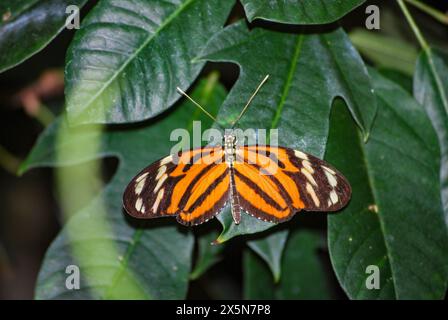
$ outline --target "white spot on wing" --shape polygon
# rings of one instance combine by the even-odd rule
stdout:
[[[135,209],[140,212],[143,205],[143,201],[142,198],[138,197],[140,198],[137,198],[135,205]]]
[[[165,181],[168,177],[166,173],[164,173],[160,179],[157,184],[154,190],[154,193],[156,193],[160,188]]]
[[[332,175],[336,175],[336,172],[333,170],[325,166],[322,166],[323,169],[328,172],[332,174]]]
[[[161,176],[165,173],[167,168],[166,167],[164,164],[163,166],[161,166],[158,170],[157,177],[156,175],[156,180],[159,180]]]
[[[301,173],[304,174],[308,181],[309,181],[315,186],[317,186],[317,184],[315,180],[309,171],[305,169],[303,169],[302,168]]]
[[[308,171],[312,174],[314,174],[314,169],[312,167],[310,162],[306,160],[304,160],[303,159],[302,164],[306,169]]]
[[[139,183],[141,180],[146,179],[147,175],[148,177],[148,172],[145,172],[145,173],[141,175],[136,179],[136,183]]]
[[[171,154],[170,156],[168,156],[164,158],[160,161],[160,166],[163,166],[171,162],[173,158]]]
[[[300,151],[296,150],[294,150],[294,152],[295,156],[299,158],[304,160],[308,160],[308,156],[304,153]]]
[[[329,172],[325,170],[324,171],[326,176],[329,183],[332,187],[335,187],[337,185],[337,181],[334,175]]]
[[[335,190],[332,190],[330,193],[330,199],[333,204],[336,204],[337,203],[339,199],[337,194]]]
[[[161,189],[158,193],[156,199],[152,208],[152,212],[155,213],[156,213],[157,210],[161,200],[162,200],[164,193],[164,189]]]
[[[310,196],[311,196],[313,201],[317,208],[318,207],[320,206],[320,202],[315,192],[315,191],[312,186],[308,183],[306,185],[306,190]]]
[[[139,196],[142,191],[146,181],[146,176],[144,177],[140,180],[138,182],[135,187],[135,193]]]

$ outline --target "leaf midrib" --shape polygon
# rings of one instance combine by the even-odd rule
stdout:
[[[388,258],[389,262],[388,262],[390,270],[392,276],[392,280],[394,288],[394,293],[396,298],[398,299],[398,295],[395,274],[394,268],[392,266],[392,261],[390,253],[390,248],[388,243],[385,237],[385,228],[384,223],[380,214],[382,207],[379,200],[379,197],[376,192],[374,180],[372,176],[369,162],[366,155],[365,145],[363,141],[361,133],[357,130],[358,139],[358,143],[360,143],[361,157],[363,160],[366,170],[366,174],[368,182],[369,188],[370,188],[375,205],[377,205],[378,209],[378,213],[376,213],[380,225],[381,233],[384,243],[386,250],[386,254]]]
[[[117,285],[125,272],[133,252],[143,233],[143,229],[138,229],[138,230],[134,232],[131,243],[126,250],[125,255],[122,262],[120,263],[119,270],[114,274],[111,285],[108,287],[104,295],[104,298],[107,299],[111,298],[114,289]],[[149,298],[149,296],[146,297]]]
[[[85,105],[84,110],[90,106],[96,99],[102,95],[105,90],[109,85],[115,81],[119,74],[121,74],[127,67],[147,46],[154,38],[176,18],[192,3],[197,0],[187,0],[186,2],[179,6],[179,8],[174,11],[159,27],[154,33],[150,35],[136,51],[131,55],[129,57],[117,71],[111,76],[109,80],[104,83],[104,84],[97,92]]]
[[[294,73],[297,67],[298,60],[299,60],[302,47],[304,40],[304,35],[299,35],[297,39],[293,56],[291,60],[290,68],[289,69],[287,78],[282,92],[281,99],[277,108],[277,110],[271,123],[271,129],[276,128],[280,119],[281,115],[283,109],[292,84],[293,76],[294,78]]]
[[[425,56],[426,54],[429,64],[431,73],[436,83],[436,87],[441,97],[442,103],[444,108],[447,115],[448,117],[448,99],[445,92],[441,79],[440,79],[438,74],[436,71],[436,67],[434,61],[432,57],[433,53],[431,49],[427,49],[429,50],[425,51]]]

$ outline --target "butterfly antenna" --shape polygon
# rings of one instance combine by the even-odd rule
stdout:
[[[231,127],[233,128],[235,125],[240,119],[246,111],[249,106],[256,95],[261,88],[268,79],[270,75],[266,75],[265,77],[258,86],[255,91],[249,99],[245,106],[242,110],[238,117],[233,122]]]
[[[209,117],[216,122],[217,122],[216,118],[213,116],[198,103],[194,100],[186,93],[181,89],[178,87],[177,86],[177,91],[181,94],[185,96],[187,98],[200,109]]]

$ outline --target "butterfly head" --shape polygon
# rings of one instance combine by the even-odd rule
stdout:
[[[224,144],[226,148],[233,148],[237,141],[235,133],[232,131],[227,131],[227,129],[224,135]]]

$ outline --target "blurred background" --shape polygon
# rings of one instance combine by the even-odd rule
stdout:
[[[64,84],[63,73],[65,53],[74,34],[74,31],[65,30],[45,49],[22,64],[0,75],[0,256],[0,299],[32,299],[37,275],[46,250],[53,239],[61,228],[62,216],[58,202],[52,169],[35,169],[19,177],[16,173],[18,168],[27,155],[41,132],[64,108]],[[382,73],[396,80],[408,89],[412,86],[412,74],[419,47],[415,39],[395,1],[367,1],[364,5],[349,14],[340,22],[350,34],[355,45],[360,51],[367,62],[381,68]],[[213,272],[200,281],[209,283],[205,291],[203,286],[194,282],[190,285],[189,298],[241,298],[240,249],[230,246],[225,253],[226,259],[213,268]],[[431,44],[448,51],[448,14],[444,22],[436,20],[420,10],[410,7],[418,24]],[[219,70],[220,78],[227,88],[231,88],[238,74],[237,66],[229,64],[209,64],[202,73],[206,74],[213,70]],[[377,4],[381,10],[381,30],[368,32],[365,28],[365,7],[370,4]],[[448,12],[448,0],[423,1],[443,13]],[[110,178],[116,166],[116,160],[108,159],[105,166],[105,179]],[[238,3],[228,21],[231,22],[244,16],[242,8]],[[82,9],[82,17],[94,6],[97,1],[91,1]],[[346,298],[334,280],[336,297]],[[329,261],[327,261],[328,271],[333,278]],[[241,245],[237,241],[234,246]]]

